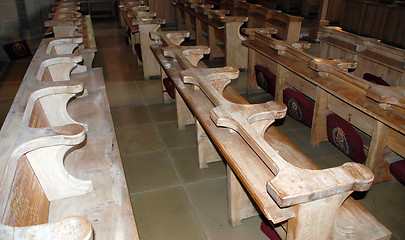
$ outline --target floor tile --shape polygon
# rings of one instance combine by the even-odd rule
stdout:
[[[130,193],[135,193],[153,190],[168,187],[178,186],[180,183],[177,176],[175,171],[166,152],[161,150],[160,152],[156,152],[134,155],[126,156],[122,158],[124,166],[125,175]]]
[[[141,98],[139,95],[135,85],[132,81],[125,81],[123,82],[106,82],[106,88],[109,101],[111,107],[124,106],[128,106],[133,105],[142,104]]]
[[[160,104],[156,104],[148,105],[147,107],[151,116],[152,120],[156,123],[166,122],[177,121],[177,118],[176,107],[175,103],[168,104],[158,103]]]
[[[155,240],[194,240],[207,239],[196,217],[184,191],[179,187],[175,187],[151,192],[142,193],[131,196],[140,239]]]
[[[357,198],[357,201],[364,207],[376,218],[385,226],[399,239],[405,239],[405,233],[404,229],[405,225],[405,186],[394,180],[381,183],[372,186],[370,190],[365,194],[365,197],[361,198]]]
[[[144,106],[130,106],[126,107],[116,107],[111,109],[112,116],[115,128],[125,127],[144,124],[151,123],[151,120],[149,116],[147,108]]]
[[[282,133],[285,133],[289,131],[294,131],[298,129],[310,129],[305,125],[298,121],[287,115],[286,116],[285,118],[276,120],[274,124]]]
[[[144,153],[145,152],[160,151],[164,149],[163,145],[157,132],[152,124],[147,124],[145,125],[141,125],[116,129],[116,133],[120,150],[122,156],[130,154]]]
[[[186,189],[189,194],[191,201],[195,207],[196,212],[207,234],[209,239],[221,240],[234,239],[238,239],[243,240],[247,239],[264,240],[269,240],[260,230],[260,225],[262,221],[260,217],[253,217],[242,221],[242,225],[237,227],[231,227],[228,221],[226,193],[226,178],[186,185]]]
[[[226,177],[226,166],[223,161],[211,163],[208,164],[208,168],[202,169],[198,168],[198,159],[197,146],[189,146],[191,147],[177,148],[168,151],[174,164],[183,183],[187,183],[194,182],[203,181],[211,179],[215,179],[221,177]]]
[[[161,84],[161,80],[159,79],[151,79],[153,80],[149,80],[137,81],[135,82],[141,94],[143,100],[145,105],[160,103],[162,103],[162,95],[161,93],[162,89]]]
[[[315,158],[311,158],[311,159],[316,165],[322,169],[330,168],[340,166],[345,163],[348,162],[352,162],[352,160],[346,155],[342,152],[338,153],[333,155],[323,156]]]
[[[188,146],[196,144],[196,133],[195,126],[193,125],[187,125],[185,130],[178,131],[177,127],[177,123],[175,122],[169,122],[167,123],[161,123],[156,125],[160,135],[162,138],[167,148],[173,148],[177,147]]]

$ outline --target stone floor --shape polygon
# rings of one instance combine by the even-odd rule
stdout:
[[[261,217],[254,217],[243,221],[242,226],[233,228],[228,224],[227,216],[225,164],[221,162],[209,164],[208,169],[199,169],[197,165],[197,152],[194,126],[189,126],[183,131],[178,131],[176,126],[175,104],[162,104],[160,80],[143,81],[142,68],[137,66],[136,56],[131,53],[129,46],[125,44],[125,31],[119,28],[117,22],[111,19],[93,20],[98,50],[94,66],[103,68],[108,95],[115,127],[140,238],[148,240],[173,239],[210,239],[214,240],[227,239],[268,239],[260,230]],[[405,186],[393,180],[373,186],[366,194],[357,194],[360,203],[394,233],[393,239],[405,239]],[[339,165],[350,160],[329,143],[322,143],[319,148],[312,148],[309,142],[310,129],[288,117],[278,128],[320,167],[325,168]],[[3,121],[11,104],[30,61],[30,58],[12,62],[0,63],[0,120]],[[240,78],[232,83],[233,87],[244,95],[246,91],[246,73],[242,72]],[[244,96],[252,103],[268,101],[272,99],[268,95],[260,93]]]

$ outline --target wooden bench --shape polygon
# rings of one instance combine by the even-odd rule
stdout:
[[[362,77],[366,73],[370,73],[383,79],[392,86],[401,86],[405,85],[405,50],[397,48],[381,43],[379,40],[370,38],[363,37],[347,32],[343,31],[338,27],[325,27],[321,28],[321,36],[320,57],[337,59],[342,58],[349,59],[353,59],[357,61],[357,67],[353,74],[358,77]]]
[[[201,68],[197,67],[202,56],[207,53],[207,49],[192,46],[182,47],[172,44],[164,34],[160,33],[162,45],[151,45],[152,50],[165,72],[170,77],[182,99],[197,121],[197,126],[199,149],[199,162],[201,167],[206,167],[208,162],[220,160],[209,140],[210,138],[225,158],[228,164],[227,179],[229,218],[231,225],[239,225],[241,220],[259,214],[250,201],[253,200],[264,216],[275,224],[284,223],[278,231],[289,239],[389,239],[391,233],[351,198],[346,199],[353,189],[367,190],[373,179],[371,172],[363,166],[351,164],[332,169],[320,170],[274,127],[267,128],[275,118],[281,118],[285,113],[285,106],[279,103],[271,102],[259,105],[250,105],[231,88],[226,86],[231,80],[238,77],[238,70],[232,67],[216,68]],[[348,182],[338,187],[329,177],[333,175],[338,183],[341,179],[335,175],[340,170],[347,178]],[[348,172],[358,172],[350,177],[344,173],[346,167],[353,168]],[[360,183],[352,185],[351,180]],[[293,174],[300,172],[299,177]],[[314,177],[310,180],[308,174]],[[325,180],[321,184],[320,179]]]
[[[138,56],[138,64],[142,64],[144,79],[147,80],[152,77],[160,75],[160,69],[159,65],[156,61],[149,47],[154,41],[150,39],[150,33],[158,30],[161,24],[165,24],[165,20],[163,19],[156,18],[156,13],[148,12],[147,6],[133,6],[133,1],[127,0],[125,1],[121,1],[121,6],[123,6],[121,12],[127,20],[126,21],[129,26],[130,23],[130,29],[134,29],[134,35],[131,39],[132,43],[132,48],[135,49],[135,45],[139,43],[140,49],[141,57]],[[140,2],[135,1],[135,5]],[[142,62],[139,60],[142,59]]]
[[[53,32],[55,38],[59,38],[79,36],[83,37],[83,43],[78,47],[78,51],[83,57],[83,64],[88,68],[86,69],[91,69],[97,48],[95,39],[90,15],[83,16],[77,11],[78,3],[66,1],[58,4],[56,10],[52,15],[52,19],[48,21],[45,21],[44,25],[50,29],[49,32]],[[72,8],[77,9],[70,13],[76,17],[65,17],[66,13],[63,9],[70,9]]]
[[[0,148],[2,152],[0,159],[1,184],[0,189],[0,210],[1,216],[0,239],[93,239],[93,232],[97,239],[138,239],[137,231],[111,117],[101,68],[95,68],[89,71],[77,64],[83,60],[80,55],[72,54],[82,40],[73,38],[59,39],[46,38],[41,42],[26,73],[0,132]]]
[[[229,10],[225,9],[221,10],[212,10],[213,5],[207,4],[203,5],[192,2],[181,3],[177,1],[174,6],[176,7],[178,16],[184,16],[184,24],[183,17],[179,17],[178,29],[184,29],[190,32],[190,39],[195,37],[198,45],[202,44],[210,46],[210,58],[221,57],[225,57],[226,65],[235,66],[242,69],[246,69],[247,65],[247,49],[241,44],[245,39],[240,32],[241,26],[247,22],[247,27],[272,27],[276,29],[279,37],[292,43],[299,40],[300,29],[303,18],[289,15],[277,11],[264,8],[259,5],[247,3],[241,1],[233,8]],[[231,11],[236,15],[230,16],[227,15]]]
[[[252,39],[244,42],[249,49],[249,89],[256,89],[254,66],[258,64],[265,66],[277,76],[276,83],[276,92],[275,99],[283,102],[283,90],[288,87],[300,91],[308,97],[315,101],[314,114],[312,122],[311,137],[312,145],[317,146],[320,142],[328,140],[326,132],[326,116],[330,113],[336,114],[356,127],[363,136],[368,137],[368,144],[364,145],[367,156],[366,165],[373,170],[375,177],[374,182],[377,183],[392,178],[388,171],[389,163],[384,160],[392,156],[405,156],[404,134],[405,130],[404,100],[403,87],[383,87],[357,77],[347,71],[349,67],[356,67],[355,62],[342,60],[328,60],[314,57],[303,52],[302,45],[291,46],[282,41],[274,40],[257,32],[252,34]]]

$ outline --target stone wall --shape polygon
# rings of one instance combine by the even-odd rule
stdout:
[[[8,58],[2,47],[5,44],[11,43],[16,41],[25,40],[28,42],[31,49],[33,52],[35,50],[39,41],[43,36],[44,32],[43,22],[48,19],[48,15],[51,11],[51,8],[54,0],[0,0],[0,52],[0,60],[7,60]]]

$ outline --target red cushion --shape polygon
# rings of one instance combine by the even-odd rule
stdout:
[[[277,234],[273,227],[268,224],[269,223],[262,222],[260,228],[263,233],[272,240],[281,240],[281,239]]]
[[[275,94],[276,80],[276,76],[269,71],[266,67],[260,65],[256,65],[255,67],[256,79],[258,86],[260,87],[274,96]]]
[[[142,58],[141,47],[139,43],[138,43],[133,47],[135,47],[135,51],[137,55],[139,60],[142,62]]]
[[[369,73],[365,73],[363,76],[363,80],[364,79],[370,82],[380,85],[386,86],[390,86],[389,84],[380,77],[378,77],[374,75]]]
[[[365,159],[365,155],[364,153],[362,140],[359,135],[351,125],[351,124],[338,116],[334,114],[327,115],[327,130],[328,140],[333,144],[340,150],[350,157],[354,161],[359,163],[363,163]]]
[[[306,97],[306,96],[299,92],[291,89],[287,88],[283,90],[283,100],[284,104],[288,107],[288,114],[295,119],[310,127],[312,126],[313,110],[314,109],[312,101]]]
[[[163,80],[163,84],[165,88],[165,90],[164,91],[168,93],[168,94],[173,100],[175,97],[175,88],[173,84],[171,82],[169,78],[164,78]]]
[[[405,160],[401,160],[390,164],[390,171],[393,176],[400,182],[405,185]]]

